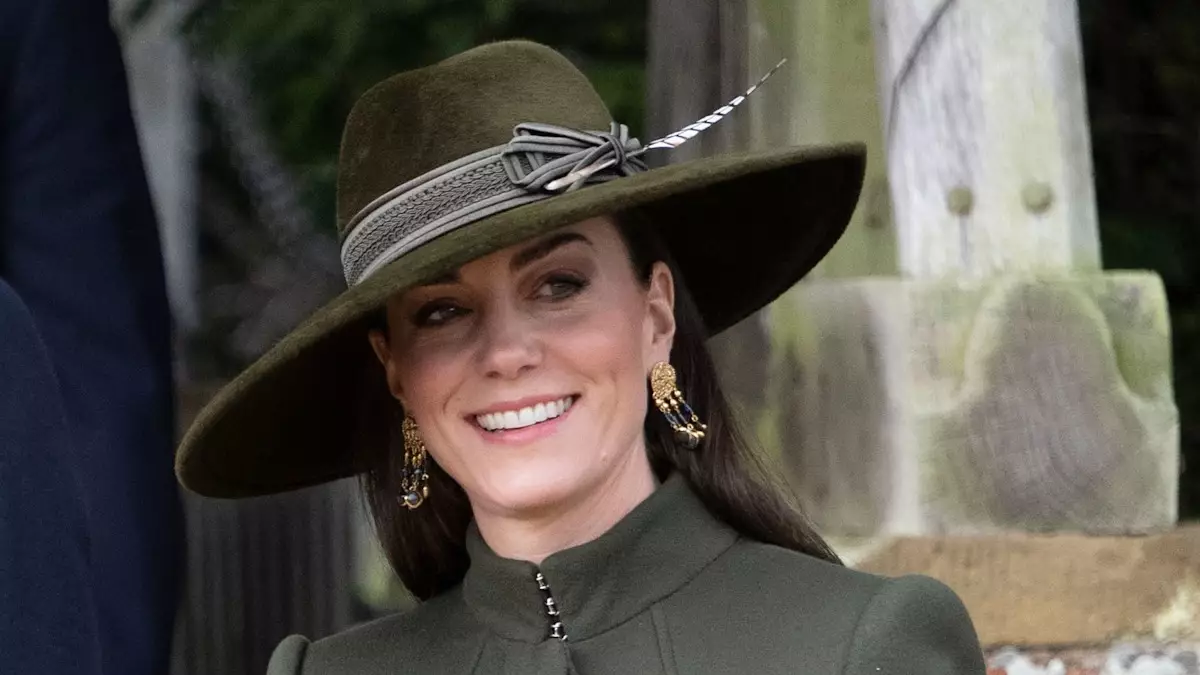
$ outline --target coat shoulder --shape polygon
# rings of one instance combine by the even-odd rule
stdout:
[[[913,618],[938,625],[948,638],[933,649],[952,644],[954,664],[968,668],[946,672],[973,672],[979,647],[972,625],[958,597],[950,589],[932,578],[916,576],[892,579],[858,571],[775,546],[742,538],[677,594],[663,603],[662,620],[671,636],[679,672],[718,672],[698,670],[703,666],[712,667],[714,656],[736,672],[738,664],[761,663],[767,673],[785,663],[816,672],[851,673],[862,664],[873,660],[888,645],[905,643],[911,655],[920,654],[927,637],[910,622]],[[686,655],[699,655],[708,662],[686,663]],[[885,672],[911,672],[903,668]]]
[[[887,580],[882,577],[858,571],[791,550],[743,538],[715,560],[687,586],[671,598],[672,608],[694,616],[709,616],[713,607],[719,607],[736,629],[739,624],[764,620],[801,640],[810,639],[819,642],[853,633],[858,616]],[[704,605],[711,609],[696,613]]]
[[[968,674],[983,675],[986,671],[982,650],[972,622],[962,601],[949,587],[929,577],[912,575],[891,580],[875,593],[859,618],[843,671],[847,675],[871,675],[882,672],[897,673],[911,672],[935,675]]]
[[[399,663],[403,670],[411,672],[432,672],[448,668],[448,672],[468,671],[481,648],[484,633],[463,605],[460,589],[455,589],[421,604],[410,611],[380,618],[313,642],[299,635],[288,636],[276,647],[267,670],[269,675],[393,675]],[[459,662],[463,663],[462,669],[452,667]]]

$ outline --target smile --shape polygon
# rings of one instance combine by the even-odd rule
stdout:
[[[563,398],[517,409],[487,413],[475,416],[476,423],[485,430],[496,431],[518,429],[528,427],[560,416],[570,409],[576,398],[572,395]]]

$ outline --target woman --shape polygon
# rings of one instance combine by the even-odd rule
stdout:
[[[969,617],[953,592],[927,577],[887,580],[847,570],[757,467],[730,420],[704,340],[768,303],[807,272],[840,235],[855,205],[864,167],[861,148],[785,149],[645,170],[640,147],[610,116],[584,76],[553,50],[524,41],[490,44],[381,83],[361,97],[345,125],[339,180],[339,229],[349,289],[246,371],[204,410],[181,445],[177,471],[186,486],[205,495],[232,497],[268,494],[361,473],[379,534],[398,576],[422,602],[418,608],[313,643],[294,635],[279,644],[268,671],[273,675],[354,675],[384,673],[983,673],[982,657]],[[804,218],[797,224],[770,215],[783,194]]]

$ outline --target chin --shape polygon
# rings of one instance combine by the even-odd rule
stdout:
[[[511,513],[544,511],[572,501],[588,489],[588,482],[578,469],[578,458],[572,467],[562,467],[567,471],[556,471],[545,463],[532,460],[525,467],[512,467],[508,470],[491,470],[486,489],[487,498],[497,507]]]

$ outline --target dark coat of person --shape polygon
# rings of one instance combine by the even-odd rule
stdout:
[[[792,675],[984,675],[983,655],[967,611],[953,590],[924,575],[890,579],[851,570],[792,551],[744,538],[708,510],[677,474],[609,531],[588,543],[556,553],[538,565],[502,558],[490,550],[473,524],[466,535],[471,564],[463,583],[408,612],[379,620],[315,642],[292,635],[277,647],[268,670],[269,675],[509,674],[538,675],[699,675],[741,673]]]
[[[70,444],[54,448],[77,473],[87,520],[91,578],[103,671],[107,675],[158,675],[166,672],[181,579],[182,511],[172,471],[174,427],[169,314],[159,240],[131,110],[123,60],[105,0],[0,0],[0,277],[23,304],[52,367]],[[0,547],[0,559],[23,558],[17,567],[0,571],[18,577],[2,582],[40,584],[54,566],[39,571],[33,553]],[[43,528],[36,515],[11,527]],[[31,449],[2,447],[0,454],[19,455]],[[75,499],[66,487],[60,497],[65,504]],[[0,642],[0,654],[21,647]]]
[[[0,279],[0,665],[0,671],[14,673],[100,675],[98,628],[90,581],[87,523],[80,482],[52,365],[26,306],[7,283]]]

